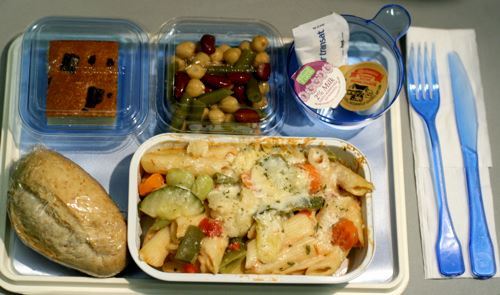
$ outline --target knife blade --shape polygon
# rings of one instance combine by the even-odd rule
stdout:
[[[478,164],[477,143],[478,123],[476,106],[474,93],[464,65],[459,55],[454,50],[448,54],[449,68],[452,92],[454,99],[454,106],[457,128],[460,141],[466,174],[469,205],[469,256],[473,275],[478,278],[485,279],[493,276],[496,272],[496,267],[493,247],[486,220],[483,206]]]

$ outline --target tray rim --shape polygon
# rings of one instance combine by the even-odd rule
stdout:
[[[66,292],[88,294],[89,290],[105,292],[134,293],[138,291],[154,291],[153,286],[165,286],[163,281],[140,278],[136,279],[116,278],[98,279],[94,278],[69,276],[65,277],[51,276],[28,276],[16,274],[7,254],[5,240],[8,224],[5,205],[0,207],[0,233],[0,255],[1,259],[0,266],[0,286],[9,291],[14,292],[29,293]],[[340,289],[334,286],[336,294],[373,293],[400,294],[405,290],[409,280],[409,269],[405,198],[404,167],[403,161],[400,104],[398,99],[389,112],[389,118],[384,118],[384,120],[390,119],[391,147],[391,155],[388,167],[393,173],[393,187],[396,198],[394,198],[397,248],[397,274],[392,281],[385,283],[347,283]],[[10,118],[11,102],[10,98],[18,89],[10,87],[13,78],[10,74],[16,63],[20,63],[20,48],[22,35],[18,35],[9,45],[7,57],[2,130],[0,142],[0,167],[4,170],[8,160],[12,160],[12,151],[7,150],[13,143],[12,135],[9,130],[8,122]],[[6,196],[9,180],[6,172],[1,174],[0,181],[0,191],[2,196]],[[285,46],[290,42],[284,42]],[[274,285],[263,285],[272,287]],[[8,154],[11,159],[7,159]]]

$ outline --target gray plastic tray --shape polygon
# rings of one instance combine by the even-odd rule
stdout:
[[[376,246],[373,261],[362,275],[347,284],[314,286],[310,285],[255,285],[172,283],[159,281],[147,276],[131,261],[126,270],[118,277],[106,279],[97,279],[85,276],[51,262],[23,245],[11,229],[5,208],[10,166],[22,155],[38,144],[54,148],[80,165],[98,180],[112,195],[122,211],[126,215],[128,192],[128,171],[131,157],[141,142],[133,135],[119,142],[114,142],[108,146],[104,143],[96,146],[96,150],[89,149],[82,142],[60,142],[55,138],[48,139],[24,130],[18,111],[18,95],[21,37],[11,44],[8,55],[2,133],[0,148],[1,189],[0,208],[0,285],[10,291],[24,293],[86,293],[94,292],[105,293],[163,293],[167,290],[177,293],[182,292],[194,292],[202,290],[208,294],[217,294],[223,291],[236,293],[277,292],[318,294],[367,293],[401,293],[407,285],[409,276],[406,229],[406,214],[405,207],[399,103],[394,104],[390,112],[348,140],[365,154],[371,166],[373,181],[376,187],[373,197],[374,238]],[[342,137],[343,133],[339,133],[323,123],[311,121],[300,112],[292,98],[287,105],[286,120],[278,135],[291,136]]]

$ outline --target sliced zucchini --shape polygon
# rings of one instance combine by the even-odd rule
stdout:
[[[177,187],[165,187],[155,191],[146,196],[143,201],[139,205],[139,210],[148,215],[154,218],[158,218],[172,220],[178,217],[183,216],[187,217],[201,214],[204,210],[202,202],[188,190]]]

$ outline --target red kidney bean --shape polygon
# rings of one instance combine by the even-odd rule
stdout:
[[[256,71],[256,78],[262,81],[268,81],[270,76],[271,70],[270,64],[268,63],[265,63],[258,65]]]
[[[251,78],[251,73],[243,72],[231,72],[233,73],[228,73],[227,76],[228,77],[230,81],[237,85],[243,85],[247,83]]]
[[[258,113],[254,110],[250,109],[238,109],[234,114],[235,121],[243,123],[257,123],[260,121],[260,117]]]
[[[233,90],[233,96],[237,99],[240,104],[247,104],[246,88],[245,85],[235,85],[232,90]]]
[[[224,76],[219,75],[205,74],[201,79],[204,84],[216,89],[230,86],[233,84],[232,83],[229,79]]]
[[[203,35],[200,41],[200,43],[201,51],[209,55],[215,52],[215,37],[212,35],[206,34],[204,35]]]
[[[209,93],[213,91],[213,89],[211,87],[205,86],[205,93]]]
[[[174,88],[174,95],[176,99],[180,99],[182,96],[189,81],[190,81],[190,77],[184,72],[177,72],[175,73]]]

